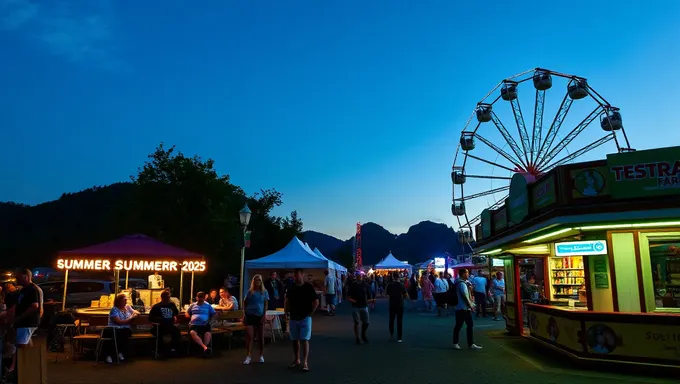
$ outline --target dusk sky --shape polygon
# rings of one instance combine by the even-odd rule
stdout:
[[[275,213],[283,215],[297,209],[306,228],[349,239],[357,222],[375,221],[397,234],[422,220],[431,220],[458,227],[451,213],[451,166],[460,134],[476,103],[502,79],[537,66],[588,78],[590,85],[620,110],[633,148],[642,149],[680,144],[677,111],[680,86],[680,2],[671,0],[656,2],[574,1],[567,2],[455,1],[264,1],[0,0],[0,200],[35,204],[59,198],[60,194],[127,180],[161,141],[185,153],[214,159],[218,169],[251,194],[261,188],[275,188],[283,193],[284,205]],[[547,96],[545,121],[551,121],[564,94],[564,85],[556,83]],[[527,122],[531,121],[533,89],[527,82],[527,101],[522,100]],[[591,141],[603,135],[598,123],[591,125],[580,140]],[[611,142],[590,154],[587,159],[602,158],[616,148]],[[589,113],[580,107],[573,110],[576,122]],[[475,214],[485,207],[483,202],[467,207]],[[506,126],[515,127],[508,114],[501,116]]]

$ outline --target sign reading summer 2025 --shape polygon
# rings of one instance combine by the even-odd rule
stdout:
[[[680,147],[670,147],[626,153],[611,154],[607,156],[608,178],[610,182],[610,193],[615,198],[630,198],[677,194],[680,194]]]
[[[168,261],[146,260],[119,260],[97,259],[57,259],[57,269],[66,270],[84,270],[105,271],[116,270],[161,272],[165,271],[172,272],[182,271],[189,272],[202,272],[206,270],[206,262],[202,260],[188,261]]]
[[[596,240],[592,241],[583,241],[569,242],[555,243],[555,256],[577,256],[600,255],[607,254],[607,243],[603,240]]]

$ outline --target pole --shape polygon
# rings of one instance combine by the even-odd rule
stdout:
[[[181,270],[180,275],[180,279],[179,296],[180,306],[179,310],[182,310],[183,306],[183,274],[184,274],[183,270]]]
[[[129,274],[129,270],[126,270],[125,285],[125,287],[126,291],[129,287],[128,288]]]
[[[245,267],[244,262],[245,264],[245,240],[246,228],[247,228],[244,224],[243,229],[243,244],[241,250],[240,282],[239,287],[239,297],[238,299],[241,304],[243,301],[244,283],[245,285],[244,279]]]
[[[67,296],[67,291],[68,279],[69,271],[67,268],[65,271],[63,295],[62,300],[62,311],[65,311],[65,308]]]
[[[194,273],[193,270],[191,274],[190,291],[190,299],[193,299],[195,296],[193,291],[194,287]]]
[[[119,285],[120,281],[120,270],[116,269],[114,273],[114,278],[115,282],[114,283],[115,291],[115,295],[119,295],[117,294],[120,293]]]

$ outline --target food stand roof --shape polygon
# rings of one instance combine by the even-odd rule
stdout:
[[[247,269],[269,269],[280,268],[284,269],[297,268],[326,269],[333,266],[331,261],[325,258],[320,257],[302,243],[297,237],[293,237],[293,239],[282,249],[270,255],[262,257],[257,259],[246,261],[245,265]]]
[[[203,255],[172,246],[142,234],[135,234],[122,237],[118,239],[82,248],[60,252],[57,256],[70,258],[87,257],[116,257],[120,258],[133,257],[167,258],[188,259],[203,258]]]
[[[373,267],[373,269],[390,269],[401,270],[406,269],[411,270],[411,266],[407,263],[401,261],[397,259],[393,256],[391,251],[386,257]]]

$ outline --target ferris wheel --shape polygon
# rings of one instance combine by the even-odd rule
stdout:
[[[618,152],[633,151],[624,130],[620,112],[591,87],[585,78],[544,69],[536,68],[503,80],[492,89],[477,105],[462,131],[456,151],[451,175],[453,188],[452,214],[456,217],[460,229],[459,238],[463,244],[473,241],[473,229],[480,223],[482,209],[495,209],[503,205],[508,195],[510,180],[515,173],[522,173],[529,181],[534,180],[558,166],[586,157],[589,152],[612,141]],[[533,121],[526,121],[520,103],[520,95],[524,105],[532,99]],[[563,89],[563,96],[551,98],[547,91]],[[549,124],[544,124],[544,112],[555,116]],[[590,127],[591,123],[599,118],[599,127]],[[562,82],[563,86],[558,87],[556,82]],[[551,104],[555,106],[554,111],[550,111]],[[531,90],[527,84],[534,85]]]

